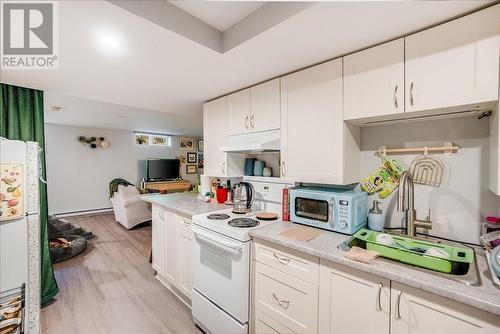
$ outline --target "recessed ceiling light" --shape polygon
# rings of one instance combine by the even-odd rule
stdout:
[[[99,36],[99,41],[103,47],[110,49],[118,49],[120,46],[120,42],[117,38],[110,35],[103,35]]]

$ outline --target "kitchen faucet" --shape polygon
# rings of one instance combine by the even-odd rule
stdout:
[[[406,232],[407,236],[412,237],[416,237],[416,228],[432,229],[432,222],[430,219],[431,212],[430,208],[426,220],[420,220],[416,218],[416,211],[414,208],[414,184],[413,179],[411,175],[408,171],[404,171],[401,175],[399,184],[398,189],[398,206],[397,204],[398,211],[405,213],[406,228]]]

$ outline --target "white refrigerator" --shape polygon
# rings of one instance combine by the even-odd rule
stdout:
[[[0,143],[0,296],[2,307],[0,311],[0,332],[34,334],[39,333],[40,277],[39,200],[39,143],[8,140],[1,138]],[[21,312],[15,313],[21,305]],[[17,303],[22,296],[22,303]]]

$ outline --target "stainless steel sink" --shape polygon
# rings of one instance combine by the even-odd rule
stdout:
[[[471,248],[474,252],[474,261],[469,264],[465,264],[457,266],[453,266],[452,272],[448,274],[419,267],[414,266],[396,261],[380,257],[377,260],[389,262],[404,267],[410,267],[416,270],[455,281],[471,286],[480,286],[481,284],[477,265],[476,254],[473,248],[460,243],[450,241],[423,235],[418,235],[420,236],[414,238],[414,239],[444,244],[446,245],[460,247],[466,247]],[[366,245],[364,241],[358,239],[350,238],[338,246],[338,248],[344,251],[348,251],[353,246],[357,246],[366,249]],[[391,230],[386,232],[388,233],[398,235],[405,235],[403,231],[395,230]]]

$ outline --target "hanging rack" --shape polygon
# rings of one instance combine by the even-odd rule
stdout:
[[[375,153],[376,156],[382,157],[391,154],[442,154],[449,156],[454,153],[457,153],[460,148],[461,147],[450,142],[444,142],[443,146],[431,147],[426,147],[404,148],[388,148],[385,146],[381,146]]]

